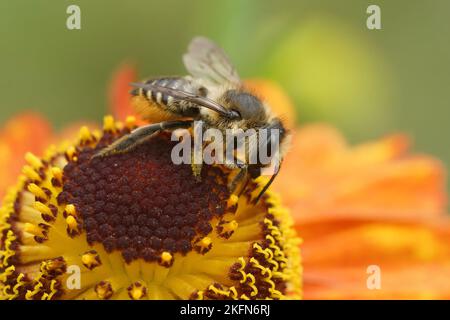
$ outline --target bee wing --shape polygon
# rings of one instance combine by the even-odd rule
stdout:
[[[223,83],[231,82],[236,84],[240,84],[240,79],[234,67],[223,50],[210,40],[204,37],[196,37],[191,42],[188,48],[188,52],[183,55],[183,61],[187,70],[189,71],[192,76],[209,81],[216,85],[225,84]]]
[[[236,119],[239,115],[231,110],[225,108],[221,105],[213,100],[209,99],[209,98],[192,93],[168,87],[159,86],[158,84],[148,83],[130,83],[133,87],[148,90],[151,92],[157,92],[161,94],[166,95],[174,99],[194,103],[192,104],[207,108],[216,112],[230,119]]]

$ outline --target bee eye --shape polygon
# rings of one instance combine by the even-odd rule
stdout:
[[[240,112],[234,109],[231,109],[232,120],[233,119],[240,119],[242,118]]]

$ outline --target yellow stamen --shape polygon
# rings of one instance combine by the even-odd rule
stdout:
[[[210,250],[212,246],[212,239],[209,237],[204,237],[195,244],[195,247],[197,251],[201,254],[204,254]]]
[[[136,124],[136,118],[133,116],[128,116],[125,121],[126,125],[126,126],[128,129],[132,129]]]
[[[92,132],[93,138],[94,136],[96,140],[99,140],[100,139],[102,135],[102,131],[98,129],[94,129]]]
[[[73,216],[77,216],[77,212],[75,206],[73,204],[69,204],[65,206],[65,212],[69,215]]]
[[[138,300],[142,298],[143,294],[143,292],[141,288],[133,288],[130,294],[131,294],[131,295],[134,300]]]
[[[114,118],[112,116],[108,115],[109,116],[105,116],[103,122],[103,129],[106,131],[114,131],[115,129],[115,125]]]
[[[41,264],[40,269],[43,274],[44,275],[48,275],[54,272],[59,274],[64,272],[66,268],[66,264],[65,260],[61,257],[57,258],[44,261]]]
[[[48,196],[44,191],[44,190],[37,185],[33,183],[32,183],[28,185],[28,190],[35,195],[35,197],[46,200],[48,200]]]
[[[95,259],[94,255],[90,254],[89,252],[88,254],[84,254],[81,259],[83,264],[87,265],[91,265],[95,260]]]
[[[122,130],[124,128],[124,124],[120,121],[116,121],[115,124],[115,128],[118,130]]]
[[[227,206],[230,207],[231,207],[237,204],[238,203],[239,197],[237,195],[233,194],[232,194],[228,200]]]
[[[161,259],[161,264],[166,266],[171,264],[173,260],[173,257],[171,253],[165,251],[163,252],[162,253],[160,257]]]
[[[52,215],[52,211],[51,210],[48,206],[42,203],[43,202],[36,201],[34,204],[34,208],[40,212],[44,214]]]
[[[33,224],[29,223],[25,223],[24,230],[27,232],[37,236],[42,236],[42,232],[41,228]]]
[[[13,287],[13,291],[15,295],[15,297],[19,295],[19,293],[18,289],[24,285],[26,283],[23,280],[25,276],[23,273],[20,273],[18,277],[17,278],[17,284]]]
[[[95,286],[95,291],[99,299],[109,299],[113,294],[113,292],[112,287],[110,283],[106,281],[102,281]]]
[[[42,167],[43,165],[42,161],[33,154],[31,152],[27,152],[25,156],[26,161],[35,169],[38,169]]]
[[[76,220],[73,216],[69,215],[70,216],[67,216],[66,220],[67,226],[68,224],[69,229],[74,230],[76,230],[78,226],[78,224]]]
[[[238,225],[238,224],[236,220],[232,220],[232,221],[226,223],[222,225],[223,228],[223,232],[228,233],[228,232],[232,232],[237,229]]]
[[[62,171],[59,167],[52,167],[51,172],[54,178],[58,180],[60,183],[62,180],[63,173]]]
[[[139,283],[135,283],[128,288],[129,295],[133,300],[137,300],[141,299],[145,296],[146,292],[146,288],[141,284]]]
[[[161,257],[162,261],[167,262],[168,262],[172,259],[172,255],[168,252],[163,252],[161,255]]]
[[[66,154],[69,160],[73,160],[74,159],[74,155],[76,152],[76,151],[75,147],[71,146],[67,148]]]
[[[91,141],[92,137],[92,136],[87,126],[82,126],[79,133],[80,141],[83,142],[87,142]]]
[[[41,178],[37,172],[30,166],[27,165],[23,167],[22,171],[25,176],[31,180],[36,181],[40,181],[41,179]]]
[[[12,265],[5,269],[5,271],[1,274],[0,275],[0,281],[2,282],[6,281],[8,277],[14,273],[15,269],[16,268]]]
[[[81,259],[84,266],[91,270],[100,265],[101,264],[99,256],[97,252],[93,250],[88,252],[87,252],[82,255]]]
[[[41,282],[38,282],[33,289],[34,290],[28,290],[25,296],[25,297],[27,300],[31,300],[41,289],[43,285]]]
[[[229,288],[229,289],[231,293],[231,297],[236,300],[237,298],[238,300],[238,294],[236,288],[233,286]]]

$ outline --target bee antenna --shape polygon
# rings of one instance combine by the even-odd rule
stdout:
[[[265,184],[263,188],[254,201],[255,206],[256,205],[264,194],[268,189],[273,182],[280,171],[281,165],[281,161],[280,163],[277,172],[274,173],[271,177],[269,181]]]

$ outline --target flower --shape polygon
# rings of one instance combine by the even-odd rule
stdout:
[[[173,165],[170,156],[173,145],[169,135],[162,133],[128,153],[104,158],[91,158],[95,153],[136,127],[134,117],[127,118],[124,124],[107,115],[102,131],[91,131],[85,126],[80,129],[78,141],[48,148],[41,159],[28,152],[25,157],[27,162],[16,186],[7,193],[0,212],[0,229],[2,237],[0,256],[0,298],[9,299],[253,299],[296,297],[300,295],[300,266],[298,241],[288,211],[281,206],[276,195],[267,192],[256,205],[254,201],[265,183],[264,179],[253,180],[242,195],[230,194],[227,187],[231,173],[219,167],[203,166],[201,181],[197,181],[188,165]]]
[[[302,296],[307,299],[440,298],[449,298],[450,260],[449,238],[450,226],[445,210],[446,198],[443,167],[437,160],[425,155],[412,155],[408,150],[408,139],[399,134],[353,147],[349,146],[343,137],[335,129],[323,124],[314,124],[292,129],[294,137],[291,151],[286,158],[280,173],[271,189],[282,195],[283,202],[293,214],[295,228],[304,240],[302,244],[302,268],[294,249],[291,279],[293,288],[300,288],[299,280],[303,276]],[[279,86],[264,80],[254,80],[247,83],[248,87],[267,100],[285,120],[293,119],[294,115],[291,103]],[[134,73],[130,67],[124,67],[114,82],[111,98],[112,108],[123,122],[128,123],[123,115],[132,113],[127,99],[127,83],[133,81]],[[132,297],[137,298],[151,295],[150,289],[138,280],[116,294],[123,298]],[[114,285],[105,277],[89,277],[90,282],[95,282],[93,298],[100,296],[108,298],[114,290]],[[86,246],[81,262],[94,269],[82,267],[83,275],[95,274],[96,266],[102,259],[84,242]],[[367,285],[368,271],[372,265],[378,266],[381,273],[381,290],[370,290]],[[42,270],[50,274],[63,265],[61,258],[43,264]],[[131,264],[124,263],[127,253],[115,252],[116,261],[120,261],[128,272],[137,259],[132,259]],[[271,191],[265,200],[270,203],[273,199],[278,212],[283,212],[275,195]],[[154,270],[160,270],[159,277],[168,269],[158,264],[171,259],[162,259],[162,251]],[[74,213],[73,221],[78,224],[76,206],[72,207],[63,207],[67,214]],[[291,239],[291,245],[300,240],[292,235],[292,230],[287,227],[285,236]],[[9,193],[3,205],[13,206],[14,190]],[[16,290],[25,278],[16,272],[14,278]],[[95,137],[94,145],[105,133],[89,131],[89,137]],[[196,292],[207,296],[219,287],[214,286]],[[93,245],[109,257],[101,242],[97,242]],[[114,121],[106,120],[116,128],[126,128]],[[201,259],[214,251],[214,247],[205,255],[191,252]],[[284,226],[289,226],[289,217],[283,214]],[[35,153],[41,154],[40,148],[30,144],[27,148],[35,148]],[[49,297],[51,290],[33,297]],[[65,297],[59,290],[50,298]],[[42,287],[51,289],[52,282],[47,281]],[[235,214],[245,207],[240,202]],[[2,289],[10,292],[11,288],[6,285]],[[0,145],[6,145],[1,134]],[[81,136],[86,136],[87,131],[83,128]],[[255,209],[249,207],[249,214],[253,214]],[[181,260],[175,259],[172,268]],[[61,155],[62,149],[53,150]],[[223,241],[227,240],[217,238],[212,241]],[[31,141],[28,135],[23,141]],[[10,159],[8,163],[21,161]]]

